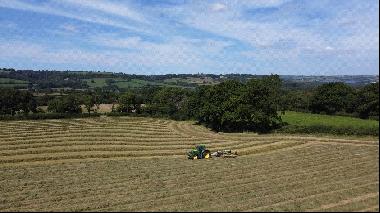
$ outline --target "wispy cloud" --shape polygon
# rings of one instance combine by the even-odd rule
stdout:
[[[211,10],[213,11],[218,11],[216,12],[221,11],[228,9],[227,8],[227,6],[223,4],[219,3],[216,3],[211,5]]]
[[[147,20],[145,20],[144,16],[126,6],[125,4],[108,2],[103,0],[61,0],[57,2],[71,4],[75,6],[84,8],[88,9],[92,9],[109,14],[114,15],[140,22],[147,22]]]
[[[65,23],[66,24],[62,24],[59,28],[60,28],[68,32],[72,32],[73,33],[78,32],[78,30],[76,26],[71,24]]]
[[[0,48],[13,50],[2,54],[2,58],[26,60],[44,63],[56,63],[60,66],[77,67],[81,64],[91,67],[100,67],[114,71],[126,71],[126,69],[150,72],[154,70],[158,72],[222,72],[265,73],[277,72],[332,73],[377,73],[379,61],[378,57],[379,43],[379,3],[373,0],[350,0],[337,2],[332,0],[311,1],[305,0],[214,0],[207,1],[163,0],[158,1],[78,0],[51,0],[37,1],[15,0],[0,0],[0,18],[2,25],[0,29],[1,41]],[[10,27],[16,28],[12,37],[6,33],[6,23],[10,23]],[[31,20],[18,20],[26,17]]]
[[[55,1],[44,3],[38,4],[34,4],[28,1],[12,0],[0,0],[0,7],[9,8],[19,10],[30,11],[40,13],[48,14],[56,16],[60,16],[87,22],[104,25],[111,26],[134,31],[141,32],[150,33],[147,28],[139,27],[134,26],[131,24],[126,23],[121,20],[114,19],[106,16],[95,13],[87,12],[85,15],[81,13],[80,9],[92,9],[97,8],[99,11],[102,7],[103,11],[112,12],[112,10],[118,6],[110,4],[105,4],[100,2],[92,4],[88,1]],[[117,10],[115,9],[117,15],[126,10],[126,8],[120,8]],[[138,18],[137,14],[129,16],[133,19]],[[75,5],[81,5],[82,8],[75,7]],[[66,10],[65,7],[71,8]],[[103,8],[102,6],[107,6]],[[64,7],[61,6],[64,5]]]

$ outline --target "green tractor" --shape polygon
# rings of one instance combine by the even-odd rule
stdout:
[[[211,153],[210,152],[206,147],[205,145],[197,145],[195,148],[187,153],[188,157],[188,159],[207,159],[211,157]]]

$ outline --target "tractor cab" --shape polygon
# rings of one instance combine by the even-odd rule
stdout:
[[[204,145],[197,145],[196,147],[187,153],[188,157],[188,159],[207,159],[211,157],[210,151],[206,149],[206,146]]]

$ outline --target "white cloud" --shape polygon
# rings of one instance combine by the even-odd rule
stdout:
[[[107,64],[111,67],[148,67],[153,68],[181,67],[181,70],[199,70],[203,68],[220,72],[227,69],[239,71],[249,70],[253,67],[259,69],[266,67],[290,70],[286,66],[299,69],[317,65],[321,68],[324,63],[330,63],[332,67],[334,63],[321,61],[316,64],[318,60],[332,60],[339,58],[355,67],[355,58],[364,61],[373,56],[379,45],[378,20],[378,7],[365,1],[358,3],[347,2],[339,4],[330,1],[304,2],[295,1],[287,4],[288,0],[224,0],[202,1],[186,1],[182,4],[158,4],[154,6],[136,4],[129,1],[71,0],[29,1],[17,0],[0,0],[0,7],[11,8],[55,15],[92,23],[120,28],[111,30],[116,33],[96,34],[97,28],[106,33],[109,29],[102,26],[85,31],[90,25],[71,20],[57,21],[58,25],[55,29],[44,29],[44,33],[50,33],[51,38],[58,34],[55,49],[48,46],[9,41],[0,44],[2,57],[26,58],[40,62],[98,65]],[[89,44],[94,44],[101,48],[87,48]],[[253,14],[258,11],[263,18],[257,18]],[[325,8],[328,4],[332,8]],[[70,35],[73,39],[67,39]]]
[[[118,4],[109,2],[102,0],[61,0],[58,2],[63,2],[75,5],[76,6],[90,9],[94,9],[103,12],[110,14],[119,16],[137,21],[142,22],[146,22],[145,18],[140,14],[133,10],[123,4]]]
[[[20,10],[31,11],[35,12],[48,14],[65,17],[87,22],[105,25],[116,27],[129,30],[136,31],[136,32],[153,33],[146,27],[139,27],[131,25],[119,20],[113,19],[109,17],[96,13],[92,12],[88,12],[84,14],[80,14],[76,11],[68,10],[63,7],[58,7],[55,5],[50,3],[35,5],[31,3],[27,3],[17,0],[0,0],[0,7],[10,8]],[[57,2],[60,3],[61,1]]]
[[[19,59],[32,61],[32,63],[41,63],[64,64],[68,66],[77,65],[92,67],[108,67],[108,69],[125,68],[132,70],[135,68],[147,67],[153,69],[161,69],[165,67],[180,68],[180,70],[198,70],[204,68],[203,66],[211,66],[213,62],[209,59],[205,58],[202,51],[198,51],[190,44],[179,38],[174,40],[169,43],[158,44],[142,41],[138,38],[131,38],[130,41],[131,46],[140,46],[136,51],[128,52],[120,50],[104,50],[97,52],[75,48],[51,49],[47,46],[19,41],[11,42],[0,41],[0,57],[4,59]],[[128,44],[121,40],[115,40],[107,44],[113,47],[118,42],[122,42],[122,44]]]
[[[223,4],[219,3],[216,3],[211,5],[211,9],[212,11],[216,11],[217,12],[222,11],[228,8],[227,7],[227,6]]]
[[[71,24],[66,24],[68,23],[61,25],[60,28],[68,32],[70,32],[74,33],[78,32],[78,30],[76,26]]]
[[[100,35],[92,36],[89,40],[95,44],[113,48],[123,48],[132,49],[141,53],[144,54],[148,53],[152,50],[156,51],[161,53],[166,51],[171,54],[175,55],[177,53],[182,54],[186,54],[190,57],[195,54],[200,55],[220,54],[225,48],[233,45],[233,42],[222,41],[210,39],[197,39],[187,38],[179,36],[173,37],[164,42],[158,43],[153,42],[145,41],[140,37],[136,36],[125,37],[121,37],[115,34],[98,34]],[[171,55],[167,57],[173,58]]]
[[[89,39],[92,43],[108,47],[117,48],[138,48],[141,44],[141,38],[137,36],[135,36],[120,38],[115,34],[109,33],[103,33],[105,34],[100,34],[93,36],[92,35]]]

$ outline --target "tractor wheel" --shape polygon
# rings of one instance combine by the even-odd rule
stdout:
[[[204,158],[206,159],[211,158],[211,152],[209,150],[205,150],[204,153]]]

